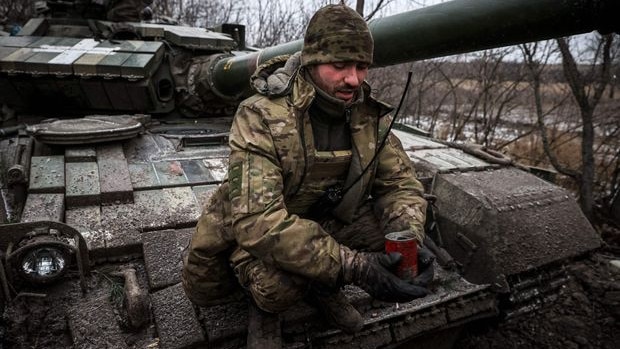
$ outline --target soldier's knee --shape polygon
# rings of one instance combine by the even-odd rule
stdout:
[[[266,312],[277,313],[283,312],[303,299],[309,284],[302,278],[274,268],[265,266],[261,261],[253,261],[237,272],[245,274],[244,276],[238,274],[245,288],[249,291],[257,306]]]
[[[217,255],[212,257],[199,256],[190,252],[190,253],[183,256],[184,265],[182,271],[182,284],[187,297],[194,303],[201,306],[205,306],[221,304],[240,299],[243,294],[234,277],[233,273],[228,264],[226,256]]]
[[[254,300],[258,307],[265,311],[273,313],[279,313],[288,309],[301,301],[305,293],[305,289],[297,286],[291,287],[284,286],[273,283],[265,284],[258,282],[250,285],[250,292]]]

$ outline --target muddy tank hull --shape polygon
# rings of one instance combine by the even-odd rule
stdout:
[[[69,269],[55,282],[34,286],[14,274],[33,267],[8,258],[16,249],[38,247],[59,234],[53,230],[5,234],[0,238],[2,302],[5,313],[5,336],[11,344],[28,343],[49,347],[180,348],[207,346],[217,348],[244,347],[247,328],[247,304],[241,302],[207,308],[196,307],[185,297],[180,283],[181,251],[187,246],[200,212],[227,171],[227,134],[238,100],[250,93],[248,82],[257,65],[274,56],[293,53],[301,48],[299,41],[253,53],[238,51],[246,46],[226,34],[200,29],[148,23],[125,23],[137,37],[130,40],[114,38],[118,25],[102,20],[35,18],[16,37],[0,38],[0,102],[7,106],[0,144],[0,217],[3,223],[61,222],[79,233],[88,250],[88,268],[78,267],[70,254],[62,255]],[[364,316],[365,324],[360,334],[352,336],[326,326],[311,308],[304,306],[283,314],[285,347],[449,347],[463,324],[502,313],[513,316],[534,309],[541,299],[551,299],[564,280],[563,264],[599,246],[598,238],[567,193],[503,161],[498,164],[455,147],[407,132],[397,132],[429,193],[436,195],[435,229],[428,233],[435,241],[440,263],[430,296],[404,305],[375,302],[353,286],[345,291]],[[493,1],[456,1],[371,23],[376,40],[378,65],[383,65],[599,29],[614,29],[610,14],[619,6],[613,1]],[[62,251],[76,251],[76,245],[55,241]],[[63,120],[72,125],[81,124],[85,129],[68,130]],[[397,34],[395,27],[424,35]],[[49,249],[45,258],[62,256]],[[42,121],[59,117],[60,125]],[[39,266],[53,272],[47,260]],[[238,33],[244,28],[233,25],[232,32]],[[496,35],[485,35],[503,25]],[[198,120],[179,116],[204,117]]]
[[[556,299],[561,288],[569,280],[564,268],[574,260],[585,256],[601,247],[602,241],[582,212],[573,196],[566,190],[537,176],[528,168],[513,164],[511,160],[494,151],[486,152],[479,146],[467,146],[443,142],[407,132],[395,131],[402,142],[428,192],[433,198],[433,228],[427,232],[441,249],[445,250],[447,258],[465,279],[475,284],[489,284],[502,300],[500,307],[503,316],[514,316],[533,311]]]
[[[247,305],[244,301],[206,308],[194,306],[186,297],[180,283],[181,251],[187,246],[201,209],[225,175],[228,156],[225,136],[200,138],[210,145],[200,145],[195,135],[180,134],[160,125],[147,128],[143,133],[125,141],[90,145],[38,144],[33,150],[21,222],[31,222],[43,220],[63,222],[79,231],[86,242],[92,271],[85,277],[87,286],[79,293],[80,279],[73,276],[50,288],[42,289],[19,283],[12,286],[5,303],[9,314],[25,307],[50,307],[68,318],[66,325],[59,324],[77,346],[112,340],[122,348],[128,337],[147,342],[155,337],[161,347],[172,348],[206,345],[216,348],[243,347],[247,331]],[[540,297],[552,296],[562,283],[561,263],[599,247],[600,241],[565,191],[520,169],[493,163],[428,138],[396,130],[428,191],[435,196],[437,230],[429,233],[456,261],[456,268],[446,269],[440,267],[430,296],[406,304],[391,304],[374,301],[364,292],[354,287],[347,287],[346,294],[363,314],[366,325],[358,335],[351,336],[325,326],[314,309],[304,304],[282,315],[284,344],[293,348],[310,342],[315,347],[358,347],[372,342],[372,347],[387,347],[415,343],[436,347],[438,335],[448,348],[464,324],[480,319],[497,316],[500,312],[511,315],[535,309]],[[151,317],[143,327],[127,330],[128,317],[115,302],[105,301],[122,282],[113,276],[127,269],[136,270],[139,288],[147,296]],[[569,217],[564,219],[542,215],[546,209]],[[497,297],[501,294],[509,295],[513,303],[507,306]],[[12,143],[15,150],[28,137],[17,137]],[[47,302],[32,302],[45,293]],[[534,290],[539,297],[528,297]],[[543,289],[547,282],[555,287]],[[570,238],[571,231],[581,234]],[[528,278],[539,280],[533,285]]]
[[[181,284],[181,253],[188,243],[201,210],[225,175],[229,152],[226,144],[203,146],[192,145],[197,140],[186,135],[146,132],[129,140],[88,146],[40,145],[31,156],[32,163],[21,222],[46,221],[63,222],[79,231],[87,245],[92,270],[85,277],[86,287],[80,291],[76,270],[54,286],[42,289],[19,283],[12,285],[6,305],[7,314],[16,314],[27,308],[31,322],[42,308],[49,307],[49,311],[60,315],[57,320],[48,319],[47,324],[70,337],[72,345],[79,347],[95,344],[114,343],[114,347],[127,347],[128,338],[148,344],[156,339],[161,348],[181,348],[207,345],[214,348],[244,347],[247,332],[248,308],[245,301],[205,308],[194,306],[186,297]],[[438,271],[430,296],[408,303],[395,304],[373,301],[366,293],[355,287],[346,287],[346,294],[363,315],[365,323],[363,330],[354,336],[326,326],[314,309],[304,304],[282,315],[284,347],[294,348],[309,345],[324,348],[347,347],[390,347],[413,341],[419,344],[434,338],[440,332],[452,333],[454,338],[444,337],[449,347],[463,325],[472,321],[497,315],[497,299],[489,285],[468,282],[453,271],[444,270],[437,264]],[[139,289],[148,296],[151,318],[139,328],[126,328],[131,319],[109,296],[124,282],[117,275],[129,269],[135,270]],[[19,339],[21,328],[10,321],[8,334],[11,341]],[[38,300],[44,294],[46,301]]]
[[[498,277],[513,275],[561,260],[574,258],[586,251],[600,247],[601,240],[581,211],[571,193],[526,172],[513,168],[501,168],[496,170],[444,174],[437,176],[432,191],[438,197],[436,210],[440,212],[438,224],[447,249],[462,265],[461,270],[468,280],[478,283],[492,283]]]

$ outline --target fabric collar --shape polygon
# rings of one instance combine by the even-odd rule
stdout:
[[[305,78],[312,86],[316,92],[316,94],[311,106],[311,114],[316,114],[316,116],[324,116],[327,118],[323,121],[335,120],[333,119],[339,120],[345,117],[345,112],[347,109],[351,109],[356,105],[363,103],[364,99],[364,91],[360,85],[356,94],[356,98],[348,107],[343,100],[334,97],[330,95],[315,84],[308,71],[305,68],[303,74]],[[316,113],[312,112],[316,110]]]

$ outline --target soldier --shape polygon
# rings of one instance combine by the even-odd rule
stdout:
[[[233,121],[229,141],[231,149],[228,179],[217,190],[201,216],[184,260],[183,281],[186,293],[193,302],[200,305],[219,304],[236,298],[244,291],[258,308],[267,313],[278,314],[304,300],[314,305],[336,326],[348,333],[360,331],[364,320],[340,290],[343,285],[356,284],[378,300],[402,302],[425,296],[428,292],[425,286],[434,277],[428,250],[420,246],[422,274],[411,282],[399,279],[391,271],[402,257],[397,253],[372,252],[383,250],[384,233],[406,230],[420,242],[423,238],[426,204],[421,183],[416,180],[410,161],[397,138],[388,132],[390,107],[370,97],[370,86],[364,82],[373,54],[373,39],[365,21],[353,10],[343,5],[328,5],[317,12],[309,22],[302,52],[286,58],[277,57],[259,67],[251,80],[258,93],[242,102]]]

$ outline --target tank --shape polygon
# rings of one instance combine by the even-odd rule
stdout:
[[[1,191],[0,222],[0,287],[5,320],[2,329],[9,344],[26,343],[53,348],[138,348],[244,347],[248,323],[247,303],[235,302],[206,308],[193,305],[186,297],[180,284],[181,252],[188,243],[202,207],[226,174],[228,156],[227,135],[235,108],[242,99],[252,94],[248,80],[257,66],[271,58],[301,50],[302,41],[291,42],[257,51],[246,46],[244,26],[226,23],[213,30],[175,25],[165,20],[114,22],[100,1],[46,1],[45,16],[30,19],[16,36],[0,37],[0,104],[4,104],[0,146]],[[376,302],[357,287],[347,286],[345,292],[366,320],[362,332],[351,336],[325,325],[311,307],[303,305],[282,314],[283,347],[344,348],[451,347],[463,326],[479,319],[517,317],[553,300],[566,280],[565,265],[598,248],[602,242],[569,193],[491,150],[436,141],[406,126],[395,131],[413,162],[434,209],[428,215],[426,244],[437,254],[437,271],[430,296],[403,304]],[[612,17],[620,5],[612,0],[543,0],[471,1],[459,0],[371,21],[369,25],[375,39],[375,66],[387,66],[404,62],[599,30],[606,33],[620,29]]]

